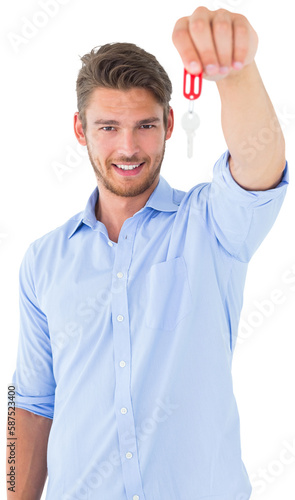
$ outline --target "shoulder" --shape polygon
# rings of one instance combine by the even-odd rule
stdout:
[[[30,255],[35,258],[47,255],[52,257],[53,253],[57,254],[71,242],[70,236],[74,230],[79,224],[83,216],[83,211],[80,211],[65,222],[56,228],[46,233],[32,242],[25,253]]]

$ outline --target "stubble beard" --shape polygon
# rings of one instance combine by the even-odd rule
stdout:
[[[156,157],[155,161],[152,169],[149,169],[149,175],[144,177],[141,183],[132,183],[132,181],[124,187],[122,187],[113,180],[108,178],[102,167],[100,160],[98,158],[94,158],[88,143],[86,144],[90,161],[94,171],[97,181],[103,185],[105,189],[118,196],[125,197],[134,197],[143,193],[151,187],[160,173],[165,153],[166,141],[164,141],[162,152]],[[149,158],[144,158],[140,161],[136,158],[126,157],[116,160],[120,165],[120,162],[124,163],[141,163],[145,161],[144,169],[148,169],[150,162]],[[114,168],[110,163],[108,166],[107,171]],[[154,165],[157,165],[155,169]]]

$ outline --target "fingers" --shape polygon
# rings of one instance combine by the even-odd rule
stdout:
[[[189,30],[194,44],[197,50],[202,63],[202,65],[206,73],[210,75],[217,73],[219,66],[219,62],[214,40],[213,36],[212,36],[210,11],[205,8],[198,8],[189,19]]]
[[[231,18],[228,12],[224,10],[219,10],[213,18],[212,23],[212,33],[217,54],[219,65],[219,71],[222,75],[228,73],[232,65],[233,59],[233,27]]]
[[[189,17],[185,17],[178,20],[175,26],[172,37],[173,42],[179,53],[182,59],[184,65],[189,72],[196,74],[200,73],[202,70],[202,64],[197,51],[190,34],[189,23]]]
[[[187,70],[194,74],[199,73],[202,69],[205,74],[212,76],[219,73],[224,75],[228,73],[231,69],[240,70],[244,65],[249,63],[249,53],[254,58],[257,47],[258,40],[256,34],[250,25],[246,17],[239,14],[232,13],[224,9],[220,9],[216,11],[211,11],[204,7],[198,7],[190,17],[181,18],[176,24],[174,30],[172,38]]]
[[[245,64],[248,53],[249,47],[249,29],[246,22],[246,18],[243,16],[239,16],[234,18],[233,22],[234,30],[233,61],[236,69],[240,69],[238,66],[241,64]]]

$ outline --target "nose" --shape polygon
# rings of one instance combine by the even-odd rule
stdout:
[[[117,150],[118,154],[120,154],[126,156],[131,157],[139,153],[140,151],[140,147],[138,143],[138,138],[136,132],[131,130],[122,130],[120,134],[119,142]]]

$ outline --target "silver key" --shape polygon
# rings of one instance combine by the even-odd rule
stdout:
[[[188,146],[187,155],[188,153],[188,158],[192,158],[193,154],[193,139],[195,135],[195,131],[196,131],[200,124],[200,120],[198,115],[192,111],[189,111],[183,115],[182,121],[182,125],[187,134]]]

